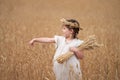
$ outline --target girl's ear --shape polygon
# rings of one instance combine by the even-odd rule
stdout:
[[[70,29],[71,33],[73,34],[74,33],[73,29]]]

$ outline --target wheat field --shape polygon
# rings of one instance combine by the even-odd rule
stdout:
[[[52,67],[53,66],[52,61],[54,54],[55,51],[54,44],[36,43],[33,47],[29,45],[29,41],[33,38],[38,37],[54,37],[54,35],[61,35],[61,24],[60,19],[63,18],[72,18],[76,19],[80,22],[81,26],[84,30],[79,32],[79,36],[78,34],[79,39],[83,39],[90,35],[96,34],[98,42],[104,44],[101,48],[94,50],[84,52],[84,57],[81,61],[80,59],[82,73],[83,75],[83,80],[120,80],[120,0],[68,0],[70,1],[64,0],[58,0],[60,1],[54,0],[0,0],[0,80],[55,80],[55,77],[53,72]]]

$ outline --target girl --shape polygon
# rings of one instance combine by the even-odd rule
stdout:
[[[78,21],[73,19],[61,19],[61,21],[63,24],[62,23],[62,28],[63,36],[54,36],[54,38],[36,38],[32,39],[29,43],[32,45],[35,43],[33,42],[48,43],[55,43],[56,50],[53,61],[54,65],[53,68],[56,78],[56,80],[81,80],[82,75],[81,73],[79,60],[77,59],[82,59],[83,57],[83,53],[77,49],[78,45],[79,47],[80,45],[83,41],[82,41],[77,38],[77,34],[80,32],[78,31],[83,29],[81,28],[80,27]],[[70,58],[68,58],[70,59],[61,64],[56,61],[57,57],[59,57],[61,55],[66,53],[67,52],[70,51],[74,52],[75,55]]]

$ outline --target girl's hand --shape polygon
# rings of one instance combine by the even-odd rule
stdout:
[[[34,44],[34,39],[33,39],[28,43],[33,46]]]
[[[71,46],[70,51],[74,52],[74,53],[78,59],[82,59],[84,55],[83,56],[83,52],[78,49],[79,48],[72,47]]]
[[[74,47],[70,47],[70,51],[73,52],[77,52],[78,50],[78,49]]]

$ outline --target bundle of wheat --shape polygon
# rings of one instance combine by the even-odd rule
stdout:
[[[93,36],[90,36],[86,39],[84,41],[78,48],[78,49],[83,51],[84,50],[89,50],[93,49],[97,47],[100,47],[102,45],[97,43],[95,35],[91,35]],[[67,60],[72,56],[75,54],[72,52],[67,52],[67,53],[60,55],[56,60],[59,62],[57,63],[62,63]]]

